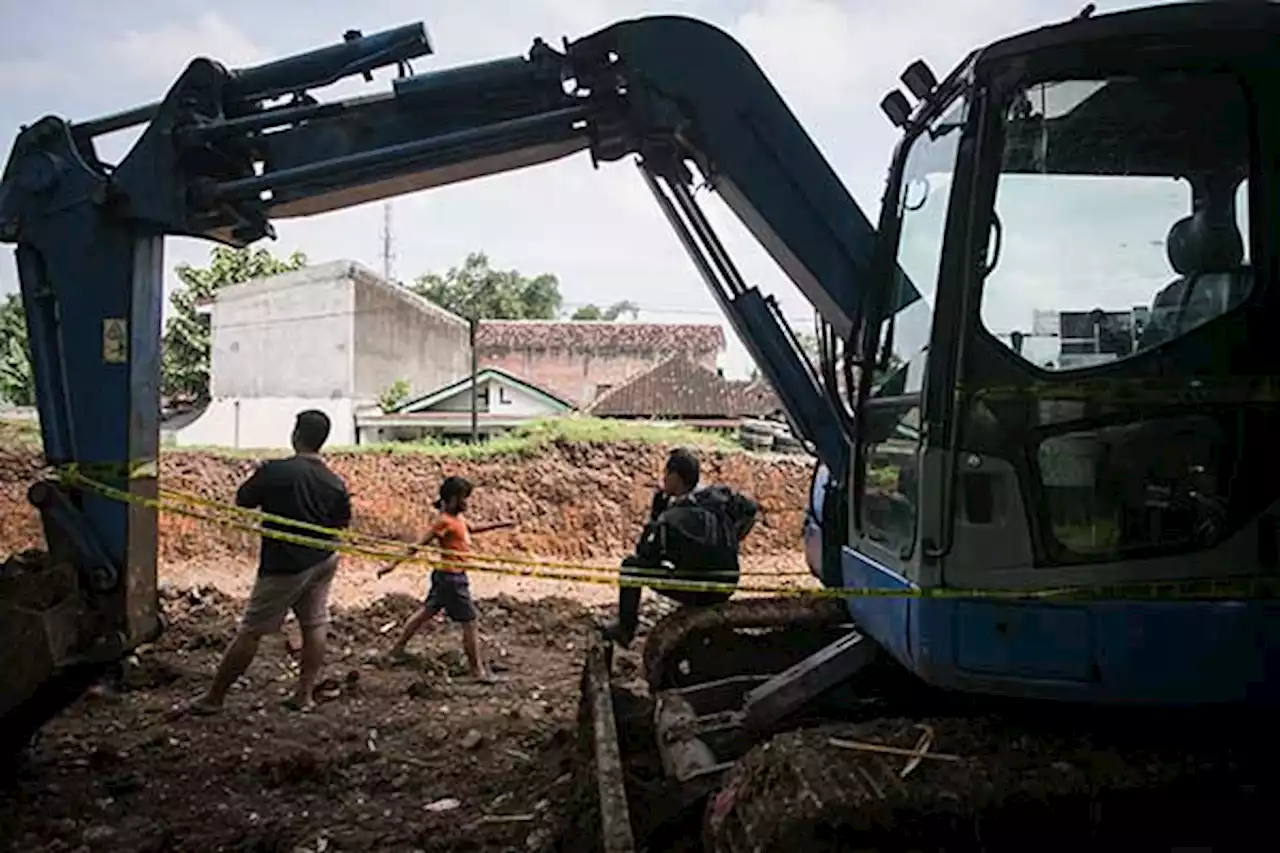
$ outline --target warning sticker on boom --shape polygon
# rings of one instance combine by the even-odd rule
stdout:
[[[108,318],[103,320],[103,362],[109,364],[123,364],[127,362],[128,348],[127,320],[120,318]]]

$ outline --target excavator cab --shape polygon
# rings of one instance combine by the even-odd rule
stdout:
[[[845,587],[938,591],[954,597],[851,597],[852,618],[902,663],[934,684],[982,692],[1098,701],[1199,703],[1273,697],[1275,613],[1248,591],[1276,573],[1277,462],[1269,449],[1276,427],[1276,352],[1268,340],[1277,297],[1273,279],[1274,166],[1263,153],[1275,149],[1274,8],[1254,7],[1270,23],[1247,33],[1203,3],[1073,21],[1009,39],[974,54],[940,84],[915,85],[922,100],[908,116],[901,93],[886,99],[886,109],[903,127],[880,224],[880,272],[861,325],[861,375],[900,362],[902,383],[855,399],[859,435],[850,473],[849,542],[838,557]],[[1151,585],[1190,581],[1231,590],[1232,603],[1151,597]],[[1044,590],[1138,589],[1136,601],[1048,603]],[[922,298],[903,299],[904,282]]]

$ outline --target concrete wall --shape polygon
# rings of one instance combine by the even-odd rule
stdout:
[[[350,264],[350,270],[354,284],[354,329],[355,353],[352,395],[359,399],[374,399],[399,378],[410,382],[412,395],[427,393],[468,375],[470,370],[469,331],[464,320],[381,278],[357,264]]]
[[[322,400],[294,397],[219,399],[212,401],[198,419],[173,433],[173,443],[179,447],[216,446],[255,449],[289,449],[291,432],[297,413],[307,409],[320,409],[330,417],[332,425],[328,446],[355,445],[355,404],[350,399],[334,399]]]
[[[616,387],[660,363],[666,353],[592,353],[564,350],[481,350],[478,354],[479,366],[499,368],[528,381],[578,406],[585,406],[594,400],[604,385]],[[699,361],[714,371],[718,355],[713,352],[704,355]]]
[[[288,398],[337,399],[354,395],[352,356],[352,314],[356,306],[347,262],[334,262],[225,288],[220,291],[212,309],[212,396],[216,398]]]
[[[327,412],[333,421],[332,444],[355,444],[354,410],[375,399],[399,378],[410,382],[412,393],[423,393],[460,379],[470,371],[467,322],[390,283],[355,262],[337,261],[225,288],[218,295],[212,309],[212,402],[198,420],[170,431],[167,437],[180,446],[207,445],[254,448],[287,448],[294,417],[298,411],[312,407]]]

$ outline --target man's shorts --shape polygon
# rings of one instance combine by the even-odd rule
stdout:
[[[429,610],[436,612],[443,610],[451,621],[462,623],[474,621],[477,617],[477,612],[472,601],[468,578],[465,573],[435,570],[431,574],[430,586],[424,605]]]
[[[327,625],[330,620],[328,600],[339,557],[335,554],[298,574],[258,576],[240,626],[242,631],[261,635],[280,632],[289,611],[293,611],[301,628],[312,628]]]

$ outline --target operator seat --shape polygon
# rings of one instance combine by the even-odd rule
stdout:
[[[1157,293],[1153,300],[1150,316],[1139,340],[1139,349],[1147,349],[1177,337],[1226,313],[1241,303],[1249,293],[1252,282],[1252,270],[1242,265],[1244,254],[1243,241],[1234,221],[1221,216],[1212,216],[1203,209],[1173,224],[1167,237],[1166,249],[1169,262],[1180,277]]]

